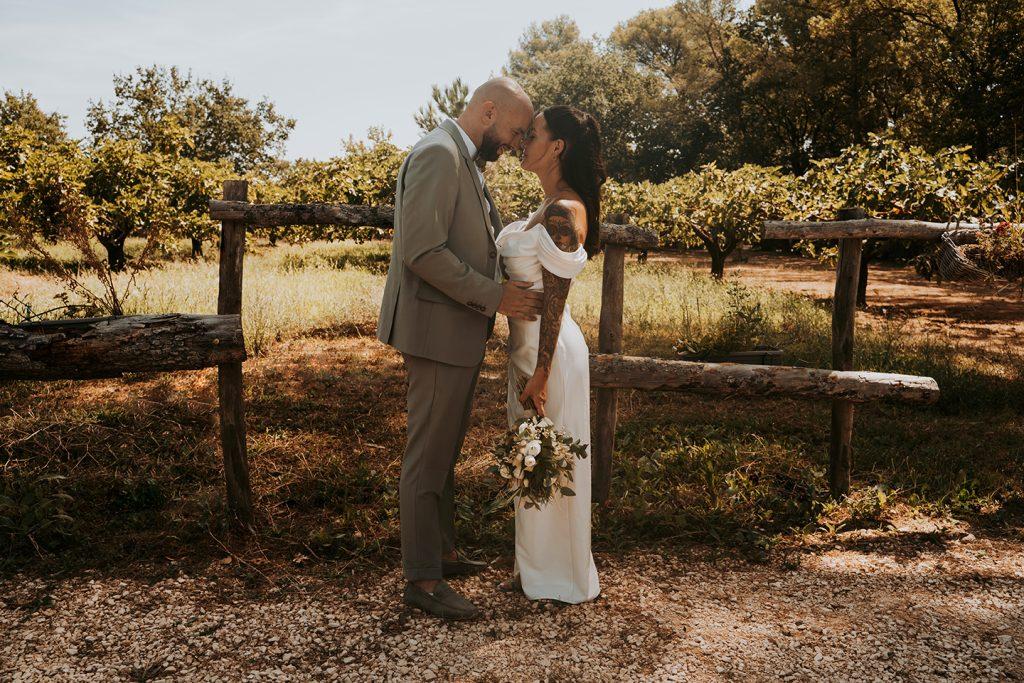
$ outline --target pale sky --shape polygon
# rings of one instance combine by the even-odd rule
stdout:
[[[641,10],[670,5],[671,0],[520,0],[513,2],[358,0],[313,1],[219,0],[130,1],[98,0],[0,0],[0,89],[34,93],[44,110],[64,113],[72,136],[84,136],[84,118],[89,100],[112,98],[112,74],[131,72],[136,65],[175,65],[200,77],[229,78],[238,94],[255,101],[267,95],[282,113],[298,120],[287,145],[287,157],[325,158],[339,152],[341,142],[351,134],[360,139],[374,125],[392,130],[399,145],[411,145],[419,136],[412,116],[429,98],[432,83],[445,84],[460,76],[472,87],[499,71],[528,24],[566,14],[576,19],[583,34],[606,37],[612,28]]]

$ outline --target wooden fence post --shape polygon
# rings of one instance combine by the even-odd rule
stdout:
[[[243,525],[252,528],[254,520],[246,447],[245,412],[244,407],[242,365],[241,361],[218,364],[218,386],[220,426],[228,508]],[[220,248],[218,314],[241,314],[243,266],[245,247],[245,222],[233,220],[223,220]],[[224,181],[223,200],[247,201],[247,181]]]
[[[853,369],[855,315],[863,242],[862,238],[845,238],[840,241],[833,305],[832,324],[832,370],[848,371]],[[850,485],[854,404],[848,400],[832,400],[829,464],[829,481],[831,497],[838,500],[849,493]],[[867,213],[861,208],[850,207],[838,210],[838,221],[864,219]]]
[[[600,353],[622,353],[623,295],[625,246],[608,243],[604,249],[604,258],[598,347]],[[592,497],[595,502],[604,503],[609,498],[617,418],[617,389],[598,388],[596,392],[595,437],[592,444],[593,469],[592,486]],[[628,223],[628,217],[624,215],[611,216],[607,221],[624,225]]]

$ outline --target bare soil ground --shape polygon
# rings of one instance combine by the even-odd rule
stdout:
[[[49,580],[16,576],[0,584],[0,678],[13,681],[116,680],[232,681],[237,680],[456,680],[460,681],[789,680],[998,681],[1024,678],[1024,553],[1019,544],[973,537],[947,524],[912,520],[890,532],[854,531],[826,543],[811,538],[773,565],[750,564],[697,549],[683,553],[598,556],[603,594],[594,602],[576,606],[540,603],[496,591],[494,585],[509,572],[506,561],[480,575],[453,583],[486,610],[476,622],[446,624],[396,603],[401,581],[396,569],[373,569],[340,580],[301,571],[273,571],[228,555],[195,574],[163,566],[148,578],[93,573]]]

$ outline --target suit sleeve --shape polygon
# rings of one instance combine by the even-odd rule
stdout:
[[[402,199],[402,256],[404,265],[421,278],[454,300],[488,317],[494,315],[501,301],[503,290],[502,285],[474,269],[453,253],[447,246],[448,234],[454,214],[458,190],[458,172],[459,156],[440,145],[431,145],[415,151],[407,163]]]

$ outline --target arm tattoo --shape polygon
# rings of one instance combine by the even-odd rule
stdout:
[[[546,373],[550,371],[552,360],[560,330],[561,320],[564,307],[570,287],[571,279],[560,278],[543,268],[542,272],[543,292],[543,303],[539,334],[537,369]]]
[[[573,213],[567,208],[555,201],[545,210],[544,221],[545,226],[554,243],[563,251],[573,252],[579,247],[579,239],[574,224]]]
[[[544,269],[542,273],[543,291],[543,304],[539,335],[537,369],[549,373],[560,329],[562,314],[572,280],[559,277]],[[574,252],[580,246],[571,211],[556,202],[546,209],[544,219],[544,225],[555,244],[563,251]]]

